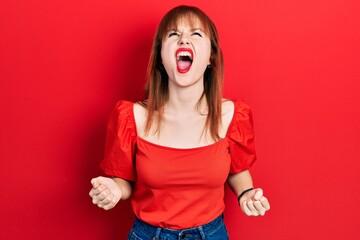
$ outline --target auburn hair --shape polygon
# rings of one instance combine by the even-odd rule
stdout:
[[[217,30],[213,22],[203,11],[196,7],[181,5],[172,9],[164,15],[157,29],[154,37],[151,51],[147,69],[145,95],[147,99],[139,103],[147,109],[147,116],[145,128],[145,134],[148,134],[153,124],[157,125],[156,131],[159,133],[163,116],[163,108],[169,99],[168,82],[168,76],[162,63],[161,55],[162,41],[169,29],[176,28],[178,21],[185,19],[192,23],[195,19],[200,21],[205,32],[210,39],[211,43],[210,67],[207,68],[204,73],[204,91],[198,103],[205,97],[208,109],[206,122],[204,130],[209,133],[211,137],[216,141],[220,140],[219,131],[221,124],[221,115],[223,78],[224,72],[223,55],[219,43],[219,39]]]

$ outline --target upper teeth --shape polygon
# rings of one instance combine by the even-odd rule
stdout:
[[[191,53],[187,51],[180,51],[177,55],[177,59],[179,59],[179,57],[184,56],[190,56],[188,57],[192,58]]]

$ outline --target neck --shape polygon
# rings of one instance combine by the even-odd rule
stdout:
[[[198,112],[202,112],[202,110],[206,104],[206,100],[204,96],[200,103],[198,103],[204,91],[203,82],[204,81],[200,81],[195,84],[191,86],[187,87],[182,87],[176,86],[169,81],[169,99],[165,107],[167,112],[172,114],[177,113],[193,113],[194,111]]]

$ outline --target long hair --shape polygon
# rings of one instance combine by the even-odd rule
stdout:
[[[148,64],[147,71],[146,100],[140,103],[148,109],[145,130],[145,134],[149,134],[152,124],[156,123],[157,126],[156,131],[160,131],[163,114],[163,108],[169,98],[168,83],[168,76],[162,63],[161,55],[162,41],[167,31],[172,27],[176,27],[179,20],[186,19],[191,22],[195,19],[199,20],[204,28],[205,33],[209,36],[211,43],[211,51],[210,62],[211,66],[206,69],[204,75],[204,92],[198,102],[199,104],[205,96],[208,109],[205,129],[209,132],[211,137],[216,141],[220,139],[219,132],[219,128],[221,125],[221,114],[223,77],[224,73],[223,66],[223,55],[220,47],[218,34],[215,26],[211,19],[201,10],[197,7],[181,5],[172,9],[162,18],[155,34]]]

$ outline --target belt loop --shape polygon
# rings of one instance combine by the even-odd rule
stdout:
[[[206,237],[204,232],[202,226],[199,226],[198,229],[201,236],[201,239],[205,239]]]
[[[157,239],[161,239],[159,237],[161,232],[161,228],[158,227],[156,231],[155,239],[156,238]]]

